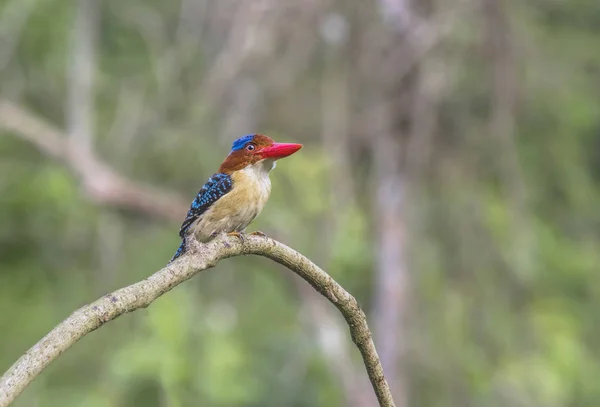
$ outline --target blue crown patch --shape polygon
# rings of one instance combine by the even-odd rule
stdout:
[[[248,142],[253,140],[254,136],[254,135],[250,134],[252,135],[247,135],[240,138],[239,138],[233,142],[232,148],[231,152],[236,151],[243,149]]]

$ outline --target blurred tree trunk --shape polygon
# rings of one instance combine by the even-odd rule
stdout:
[[[392,386],[397,406],[404,407],[409,406],[408,375],[405,358],[408,340],[406,327],[409,305],[409,270],[406,256],[407,226],[405,217],[408,180],[402,160],[403,141],[408,136],[411,108],[412,90],[414,79],[412,74],[408,75],[397,74],[394,66],[383,66],[384,72],[389,72],[390,76],[383,75],[379,98],[381,107],[376,115],[380,126],[373,143],[373,154],[376,191],[373,206],[376,216],[376,226],[377,246],[376,257],[377,267],[374,298],[375,334],[376,341],[386,375]],[[402,0],[380,0],[381,11],[385,20],[390,23],[392,29],[387,32],[385,41],[388,45],[392,54],[400,52],[408,61],[413,57],[410,47],[406,47],[406,33],[413,18],[409,2]]]
[[[375,329],[376,341],[388,380],[392,383],[395,399],[398,406],[407,407],[409,403],[410,376],[407,353],[410,343],[407,325],[410,317],[411,299],[411,283],[408,254],[411,225],[409,218],[412,186],[411,167],[415,164],[420,168],[427,157],[427,149],[430,142],[428,134],[434,132],[435,124],[429,126],[425,114],[432,113],[434,101],[424,99],[427,85],[421,77],[420,59],[435,45],[442,33],[444,27],[431,27],[416,11],[416,7],[422,11],[432,9],[430,2],[422,2],[413,5],[409,0],[379,0],[380,10],[388,26],[384,41],[386,50],[390,55],[381,67],[379,97],[381,108],[378,113],[379,128],[373,144],[374,170],[377,188],[374,198],[373,206],[376,216],[377,252],[377,269],[374,299]],[[411,157],[417,151],[421,157]]]
[[[99,25],[100,4],[98,0],[78,0],[77,15],[73,31],[70,60],[68,67],[68,97],[66,109],[66,120],[68,137],[72,147],[79,149],[81,154],[89,154],[92,148],[94,129],[94,75],[96,68],[96,47]]]
[[[347,51],[348,31],[348,24],[343,16],[332,13],[324,18],[320,28],[322,37],[328,46],[321,80],[322,142],[323,148],[330,157],[332,163],[328,171],[331,202],[330,209],[323,218],[322,227],[324,239],[321,245],[325,264],[332,268],[333,253],[332,243],[343,231],[343,223],[350,209],[355,203],[353,170],[351,161],[349,125],[350,111],[350,96],[349,68],[344,59]],[[327,356],[332,370],[339,379],[344,391],[346,407],[369,407],[379,405],[369,390],[369,384],[357,365],[353,361],[349,344],[344,334],[345,328],[339,318],[332,314],[321,299],[303,284],[299,289],[312,297],[312,301],[307,301],[305,306],[312,311],[312,321],[319,321],[319,337],[322,348]]]
[[[517,109],[519,84],[518,77],[517,51],[508,11],[508,3],[504,0],[482,0],[482,8],[485,38],[484,42],[490,63],[489,69],[491,89],[491,109],[489,121],[489,132],[492,138],[492,143],[498,150],[496,168],[502,183],[505,197],[510,205],[511,225],[514,237],[508,260],[517,277],[522,280],[530,280],[532,265],[535,259],[535,242],[528,202],[528,194],[517,145],[515,129],[515,113]]]
[[[404,376],[402,356],[406,347],[406,336],[405,323],[408,304],[407,296],[409,283],[407,263],[405,258],[406,228],[403,212],[406,198],[406,178],[398,168],[399,158],[399,139],[391,128],[378,135],[374,148],[375,169],[377,189],[374,200],[374,206],[376,213],[377,255],[377,265],[374,312],[375,316],[375,336],[380,355],[388,380],[392,383],[396,400],[398,406],[407,406],[407,384]]]

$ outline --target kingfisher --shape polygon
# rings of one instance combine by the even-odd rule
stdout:
[[[188,239],[192,235],[200,242],[207,242],[219,234],[224,233],[240,236],[256,216],[261,212],[271,193],[270,171],[275,168],[277,160],[292,155],[301,148],[303,144],[287,143],[276,143],[270,137],[260,134],[250,134],[233,141],[231,151],[220,166],[218,172],[211,176],[196,195],[181,226],[179,234],[182,241],[171,262],[185,253]]]

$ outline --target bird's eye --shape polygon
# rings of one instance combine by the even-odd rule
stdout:
[[[246,146],[246,150],[251,151],[253,151],[255,148],[256,147],[252,144],[250,144]]]

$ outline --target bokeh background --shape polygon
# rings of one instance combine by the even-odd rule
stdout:
[[[366,311],[398,406],[598,406],[600,399],[600,3],[596,0],[422,0],[25,0],[0,0],[0,371],[7,369],[19,356],[73,310],[110,291],[144,278],[164,266],[178,245],[178,230],[189,203],[229,150],[234,138],[259,131],[281,141],[304,143],[304,150],[281,162],[272,174],[273,195],[261,216],[252,226],[306,254],[354,294]],[[14,406],[194,406],[221,407],[376,406],[362,363],[336,310],[291,273],[266,259],[246,257],[227,260],[163,296],[148,308],[120,318],[83,339],[48,368],[20,397]]]

